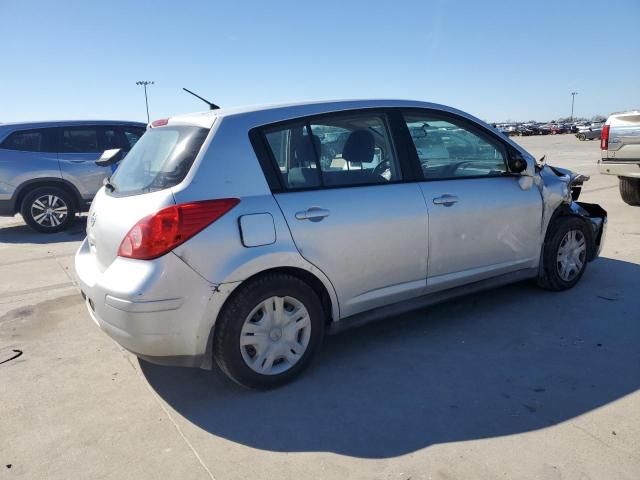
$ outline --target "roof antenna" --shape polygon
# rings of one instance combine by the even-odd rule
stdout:
[[[210,110],[215,110],[221,108],[219,106],[207,100],[193,92],[183,87],[183,90],[201,100],[209,105]]]

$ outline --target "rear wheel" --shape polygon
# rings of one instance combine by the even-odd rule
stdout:
[[[619,187],[621,196],[624,202],[630,205],[635,206],[640,206],[640,179],[629,178],[623,177],[619,177]]]
[[[584,141],[586,138],[585,134],[578,134],[577,138],[582,141]]]
[[[550,227],[544,247],[542,271],[537,283],[542,287],[550,290],[559,291],[571,288],[578,282],[584,273],[588,259],[590,238],[587,231],[587,227],[582,220],[574,217],[564,217],[556,220]]]
[[[65,190],[55,187],[39,187],[26,194],[21,205],[21,214],[26,223],[33,229],[42,233],[53,233],[61,231],[69,227],[75,219],[76,210],[72,197]]]
[[[291,381],[306,368],[319,349],[324,334],[325,314],[320,301],[313,289],[296,277],[286,274],[274,273],[259,277],[239,287],[224,307],[217,321],[214,339],[214,358],[224,373],[240,385],[250,388],[261,389],[271,388]]]

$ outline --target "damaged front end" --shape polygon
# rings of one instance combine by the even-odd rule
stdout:
[[[606,232],[607,212],[598,205],[578,201],[584,181],[589,181],[589,177],[566,169],[545,165],[536,167],[534,182],[540,190],[544,205],[542,231],[547,233],[547,228],[554,219],[561,216],[576,216],[582,218],[589,226],[590,239],[589,260],[593,260],[599,255],[603,245]]]

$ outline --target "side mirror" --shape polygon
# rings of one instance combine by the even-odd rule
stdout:
[[[527,166],[527,161],[518,155],[516,156],[511,156],[508,163],[510,172],[518,174],[526,170]]]
[[[124,158],[124,152],[120,149],[111,149],[104,151],[99,159],[95,161],[95,164],[101,167],[106,167],[114,164],[118,162]]]

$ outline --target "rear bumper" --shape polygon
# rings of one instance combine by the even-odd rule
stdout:
[[[85,239],[75,257],[75,272],[90,316],[97,325],[123,347],[140,357],[157,364],[199,367],[211,364],[207,357],[210,335],[217,312],[226,298],[224,291],[206,281],[174,254],[170,253],[154,260],[142,261],[117,257],[107,269],[100,272],[94,255]]]
[[[602,174],[619,176],[633,178],[640,178],[640,162],[620,162],[616,163],[609,161],[598,160],[598,171]]]

